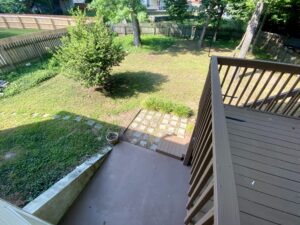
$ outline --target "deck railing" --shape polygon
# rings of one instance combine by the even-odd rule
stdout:
[[[185,224],[215,224],[220,225],[225,224],[236,225],[240,224],[238,205],[231,158],[224,111],[219,79],[217,58],[213,57],[211,61],[210,67],[203,93],[200,102],[198,116],[190,145],[184,163],[187,164],[191,161],[192,165],[190,183],[190,187],[188,193],[189,199],[187,205],[187,215],[185,219]]]
[[[206,82],[199,105],[199,109],[197,119],[190,144],[183,164],[192,164],[190,183],[190,187],[188,192],[187,215],[185,219],[185,224],[214,224],[219,225],[224,224],[233,225],[240,224],[238,203],[229,143],[224,108],[224,104],[232,105],[238,107],[244,107],[265,112],[273,113],[284,116],[290,116],[296,118],[300,117],[300,68],[299,66],[262,61],[220,57],[212,57]]]
[[[298,117],[300,116],[300,66],[285,64],[262,61],[231,58],[218,57],[218,61],[221,84],[224,104],[227,104],[239,107],[245,107],[266,112],[273,113],[285,116]]]

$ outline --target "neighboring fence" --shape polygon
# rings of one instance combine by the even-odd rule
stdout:
[[[260,111],[273,113],[285,116],[289,116],[297,118],[300,117],[300,66],[263,61],[239,59],[235,58],[218,57],[219,70],[222,83],[221,84],[224,104],[227,104],[240,107],[245,107]]]
[[[171,23],[141,23],[140,26],[142,35],[143,34],[154,34],[152,35],[160,34],[168,36],[173,36],[187,38],[191,38],[195,39],[199,38],[202,31],[202,27],[200,26],[187,25],[183,25]],[[233,30],[227,30],[229,29],[223,30],[221,29],[218,33],[218,37],[222,39],[232,39],[241,38],[243,34],[244,33]],[[120,35],[125,35],[132,34],[133,30],[131,24],[117,24],[112,26],[112,30]],[[214,32],[213,29],[208,29],[207,32],[206,36],[208,37],[212,36]]]
[[[300,39],[294,39],[283,36],[278,34],[266,32],[263,32],[260,37],[258,43],[257,47],[258,47],[264,50],[271,55],[273,59],[280,62],[296,64],[300,64]],[[294,43],[298,49],[293,48]]]
[[[71,26],[75,24],[75,21],[73,17],[69,16],[44,15],[34,14],[25,14],[27,15],[19,14],[0,14],[0,28],[12,28],[31,29],[50,30],[54,30],[64,28]]]
[[[217,58],[213,56],[210,66],[209,71],[201,98],[199,108],[197,119],[190,144],[186,156],[184,160],[184,164],[192,163],[190,183],[190,187],[188,192],[187,215],[184,221],[186,225],[192,224],[203,225],[211,225],[209,224],[223,225],[227,224],[234,225],[239,225],[240,222],[236,186],[234,180],[233,165],[232,163],[224,110],[221,92]]]
[[[0,71],[3,72],[13,69],[18,65],[29,61],[33,59],[39,58],[43,58],[45,54],[49,53],[49,50],[53,50],[53,49],[61,44],[60,38],[68,33],[66,29],[59,29],[54,31],[46,31],[30,34],[8,38],[0,40]]]

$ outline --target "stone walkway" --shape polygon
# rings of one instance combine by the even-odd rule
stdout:
[[[56,114],[52,115],[47,113],[41,113],[43,114],[37,113],[25,113],[17,114],[16,112],[10,113],[8,113],[0,112],[0,116],[15,116],[19,115],[23,117],[29,117],[38,119],[39,118],[43,119],[44,118],[48,118],[54,120],[67,121],[71,121],[78,122],[76,123],[82,122],[86,124],[92,129],[98,131],[99,134],[104,126],[102,124],[91,119],[90,119],[76,115],[70,116],[72,115],[62,114]],[[91,132],[96,135],[96,140],[101,141],[103,137],[95,134],[97,133],[95,132]]]
[[[181,118],[177,116],[168,114],[163,114],[159,112],[152,111],[143,109],[140,112],[132,122],[127,130],[124,135],[124,139],[129,142],[133,144],[138,145],[142,147],[147,148],[153,151],[156,151],[160,142],[161,142],[164,137],[171,136],[176,136],[180,140],[185,141],[187,134],[186,130],[189,123],[194,123],[194,119]]]

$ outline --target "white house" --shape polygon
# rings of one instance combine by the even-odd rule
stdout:
[[[141,0],[143,4],[148,8],[146,9],[153,10],[164,10],[165,6],[164,0]]]

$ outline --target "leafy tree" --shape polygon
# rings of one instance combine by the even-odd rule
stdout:
[[[141,0],[93,0],[91,4],[90,5],[91,8],[96,9],[99,14],[103,16],[104,21],[119,22],[125,19],[125,20],[129,19],[131,21],[133,30],[134,37],[134,41],[133,42],[135,46],[140,46],[141,44],[141,34],[138,16],[140,12],[141,13],[145,12],[146,8],[145,7],[141,2]]]
[[[182,21],[187,17],[188,13],[187,8],[188,10],[188,5],[187,0],[165,0],[166,9],[171,18],[175,20]]]
[[[13,0],[1,0],[0,9],[0,13],[21,13],[26,12],[26,6],[24,2],[25,1]]]
[[[202,31],[199,42],[199,46],[202,47],[207,28],[211,21],[212,22],[217,22],[217,26],[221,25],[220,24],[220,21],[224,12],[225,8],[227,4],[228,0],[202,0],[202,3],[199,10],[205,19],[204,23],[202,27]],[[216,32],[214,36],[216,39],[217,32]]]
[[[63,71],[69,71],[71,76],[78,80],[83,81],[86,86],[97,86],[106,84],[113,66],[117,66],[125,58],[125,53],[121,46],[113,41],[112,34],[100,19],[97,19],[94,24],[87,24],[85,14],[81,12],[76,12],[77,18],[76,26],[69,28],[67,36],[62,38],[62,44],[54,54],[53,62],[58,62],[61,66]]]

